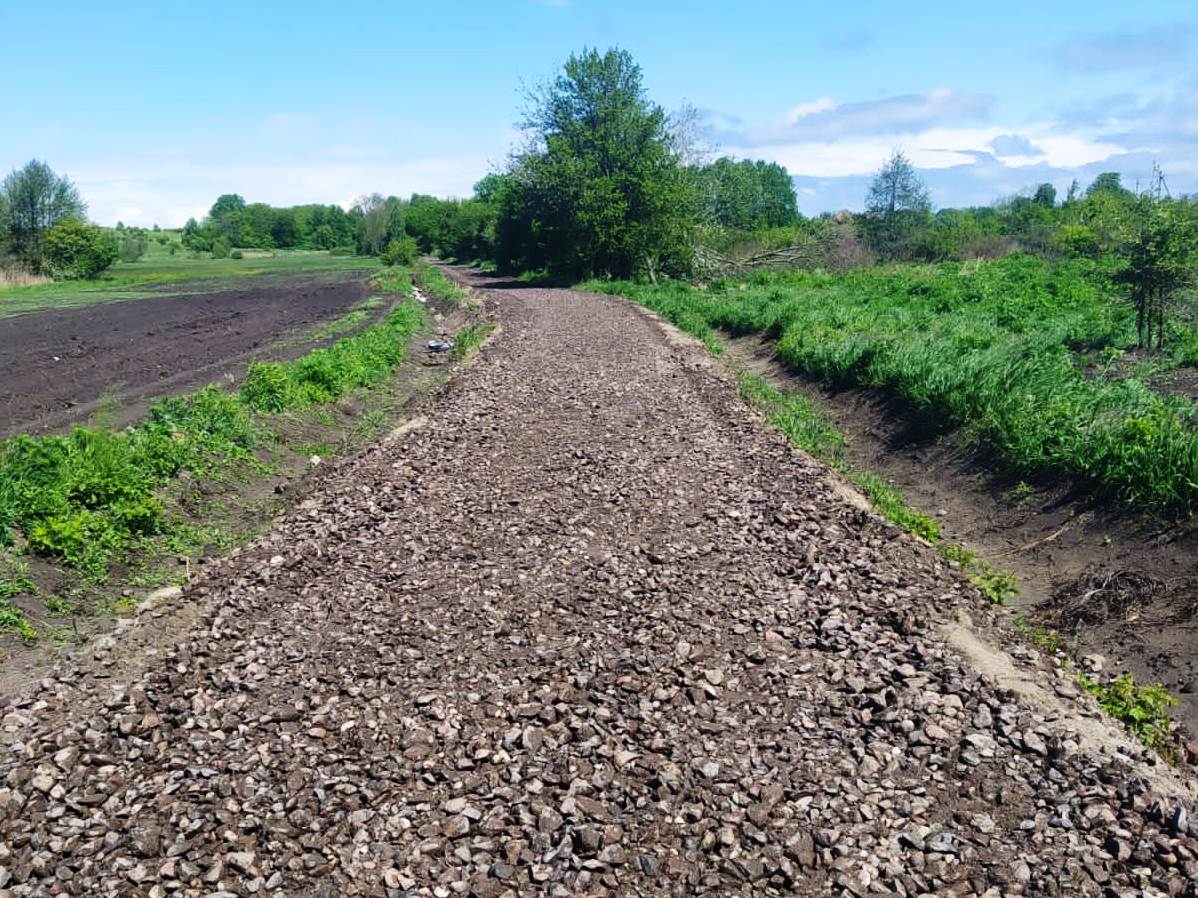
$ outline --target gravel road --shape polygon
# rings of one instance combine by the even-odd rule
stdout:
[[[186,593],[191,614],[172,626],[149,618],[0,710],[0,896],[501,895],[1198,895],[1198,841],[1188,835],[1192,810],[1172,772],[1109,749],[1099,754],[1070,729],[1068,711],[1032,705],[978,672],[946,642],[941,625],[963,611],[986,618],[980,598],[930,551],[852,503],[822,467],[797,453],[744,407],[731,381],[707,355],[620,299],[510,286],[469,275],[503,330],[442,394],[425,423],[331,469],[312,495],[254,544],[217,565]]]

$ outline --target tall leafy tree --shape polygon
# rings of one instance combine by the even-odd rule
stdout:
[[[799,218],[793,183],[786,169],[777,163],[721,158],[712,164],[697,170],[701,208],[705,218],[724,227],[747,231],[793,225]]]
[[[524,126],[531,147],[515,159],[503,197],[498,225],[499,243],[507,257],[498,260],[507,267],[543,267],[568,276],[609,275],[625,278],[643,270],[653,276],[659,271],[685,270],[690,260],[690,239],[694,221],[694,189],[671,145],[665,112],[646,97],[641,70],[628,52],[616,48],[603,53],[590,49],[569,58],[561,74],[534,95]]]
[[[3,196],[8,239],[13,251],[30,267],[37,269],[43,266],[45,234],[56,224],[66,219],[84,219],[87,208],[74,184],[66,177],[57,175],[45,162],[36,159],[9,174],[0,185],[0,192]]]

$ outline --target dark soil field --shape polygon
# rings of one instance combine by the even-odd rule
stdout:
[[[76,308],[34,312],[0,319],[0,438],[22,432],[39,434],[57,431],[87,419],[102,406],[119,426],[137,418],[158,397],[191,390],[221,379],[236,378],[253,358],[286,358],[312,350],[312,344],[286,346],[289,338],[299,336],[348,312],[369,295],[364,275],[329,282],[308,277],[267,281],[239,289],[164,295]]]

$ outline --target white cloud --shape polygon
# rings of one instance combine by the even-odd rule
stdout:
[[[248,201],[283,206],[311,203],[336,203],[348,207],[358,196],[375,191],[403,196],[416,192],[447,196],[469,196],[474,183],[489,171],[494,160],[480,153],[391,162],[370,156],[275,163],[159,162],[80,163],[71,167],[72,176],[89,205],[89,217],[108,226],[119,220],[129,225],[178,227],[190,217],[202,218],[218,194],[240,192]]]

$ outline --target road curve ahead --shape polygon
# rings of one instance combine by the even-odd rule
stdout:
[[[1089,751],[1052,708],[1030,706],[982,676],[945,643],[940,623],[964,609],[983,617],[979,598],[928,549],[845,499],[843,489],[749,412],[716,362],[633,306],[617,299],[522,287],[471,275],[502,330],[430,410],[427,423],[333,468],[309,498],[256,543],[214,567],[187,595],[193,619],[154,638],[150,619],[96,661],[77,662],[0,712],[0,895],[177,896],[829,895],[1194,895],[1198,853],[1183,800],[1156,797],[1143,761]]]

